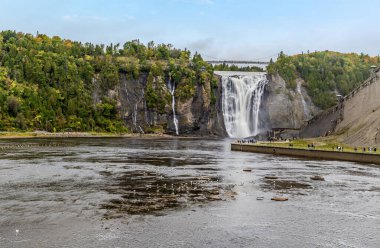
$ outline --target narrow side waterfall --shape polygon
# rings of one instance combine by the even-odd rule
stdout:
[[[229,72],[214,72],[222,76],[222,109],[226,130],[229,136],[235,138],[242,138],[257,135],[260,131],[260,108],[265,86],[268,82],[267,78],[265,73],[259,73]]]
[[[133,121],[133,123],[136,129],[137,129],[137,116],[138,112],[137,114],[137,109],[138,101],[134,106]]]
[[[138,112],[138,105],[143,101],[144,97],[144,91],[142,88],[142,93],[140,97],[137,101],[134,106],[134,111],[132,115],[133,119],[133,123],[136,130],[137,131],[143,134],[144,134],[144,132],[141,126],[137,124]],[[143,103],[146,104],[146,102]]]
[[[179,135],[178,120],[176,116],[175,109],[175,84],[170,81],[172,80],[169,80],[168,84],[168,88],[170,93],[172,97],[172,106],[173,118],[173,122],[175,127],[176,135]]]
[[[302,103],[303,105],[304,112],[304,116],[305,120],[309,118],[310,116],[310,110],[305,100],[301,90],[301,82],[298,82],[297,85],[297,92],[300,94]]]

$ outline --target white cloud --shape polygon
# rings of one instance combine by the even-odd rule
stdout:
[[[191,50],[201,52],[205,52],[214,46],[215,40],[214,38],[210,38],[210,37],[208,38],[200,39],[192,41],[193,42],[188,43],[187,48],[189,48]]]
[[[67,21],[99,21],[106,21],[106,18],[105,18],[98,16],[92,15],[94,16],[88,16],[70,15],[64,15],[62,18],[62,20]]]
[[[125,17],[129,20],[135,20],[136,18],[136,17],[132,15],[128,15]]]
[[[66,15],[61,18],[65,21],[72,21],[77,19],[79,17],[76,15]]]

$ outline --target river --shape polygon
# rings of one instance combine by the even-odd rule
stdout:
[[[180,138],[176,139],[94,138],[73,138],[69,139],[21,139],[0,141],[0,247],[380,247],[380,167],[354,163],[317,160],[306,160],[262,154],[235,152],[230,151],[230,140]],[[270,201],[273,196],[284,196],[290,199],[285,202]],[[314,181],[309,178],[315,175],[323,176],[326,181]],[[278,179],[266,179],[275,175]]]

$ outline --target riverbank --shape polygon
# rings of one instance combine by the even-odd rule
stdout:
[[[58,132],[54,133],[42,131],[36,131],[32,132],[0,132],[0,139],[8,139],[41,138],[83,138],[81,137],[87,138],[91,138],[124,137],[129,138],[127,137],[133,138],[137,137],[146,138],[155,138],[159,137],[168,138],[176,137],[171,135],[165,134],[156,134],[158,133],[150,134],[126,133],[106,133],[84,132]]]
[[[269,145],[266,143],[251,144],[231,143],[231,150],[236,151],[260,153],[289,156],[316,159],[331,160],[346,161],[364,163],[370,163],[380,165],[380,155],[373,153],[354,152],[348,151],[336,151],[333,146],[330,151],[323,148],[319,148],[315,146],[307,148],[292,147],[290,143],[273,143],[273,145]],[[284,145],[288,145],[290,147],[285,147]]]

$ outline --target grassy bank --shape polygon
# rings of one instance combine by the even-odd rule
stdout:
[[[315,147],[311,149],[326,151],[337,151],[337,147],[343,147],[343,152],[354,152],[363,153],[363,147],[358,147],[356,152],[354,146],[342,143],[337,140],[337,137],[331,136],[329,137],[318,138],[310,139],[302,139],[292,140],[288,142],[260,142],[255,145],[261,146],[282,147],[302,149],[310,149],[310,144]],[[366,153],[368,153],[368,147],[364,147],[366,148]]]

